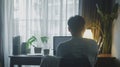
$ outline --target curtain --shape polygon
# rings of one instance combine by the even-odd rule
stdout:
[[[111,46],[109,45],[112,45],[112,28],[111,30],[112,26],[112,22],[108,20],[109,21],[104,21],[103,23],[102,19],[103,20],[99,13],[97,13],[97,7],[98,5],[101,11],[102,9],[103,16],[104,14],[105,19],[111,16],[111,13],[114,11],[113,8],[113,7],[115,4],[115,0],[108,0],[110,1],[104,0],[84,0],[83,3],[83,15],[85,19],[85,20],[87,23],[87,27],[91,29],[92,29],[93,35],[95,40],[97,41],[100,48],[98,49],[100,49],[100,53],[104,51],[104,47],[103,49],[104,45],[102,45],[106,42],[104,42],[105,36],[105,32],[109,30],[105,30],[105,29],[109,29],[110,31],[109,32],[109,36],[106,34],[109,38],[108,41],[109,39],[108,43],[110,44],[108,44],[110,49],[109,52],[110,54],[111,52]],[[110,24],[105,24],[108,22],[110,22]],[[104,25],[108,25],[108,27],[106,26]],[[113,13],[113,15],[116,14],[114,13]],[[112,18],[113,17],[115,16],[112,16]],[[106,43],[105,45],[107,45]],[[106,16],[108,17],[105,17]]]
[[[77,15],[82,13],[78,12],[81,11],[79,7],[79,0],[5,0],[5,23],[4,27],[5,33],[4,37],[5,37],[4,41],[5,45],[5,48],[11,48],[9,49],[5,49],[5,60],[6,66],[4,67],[9,67],[9,55],[12,55],[12,38],[16,36],[20,36],[21,38],[21,43],[24,42],[25,42],[32,36],[34,36],[39,40],[33,44],[35,44],[39,47],[43,47],[42,42],[41,44],[40,37],[42,36],[46,36],[50,39],[48,39],[48,44],[50,49],[50,53],[52,56],[53,50],[53,36],[70,36],[70,34],[68,30],[67,29],[67,20],[72,16]],[[80,0],[81,2],[83,1],[81,0]],[[32,53],[34,53],[33,51]]]
[[[3,21],[4,11],[4,1],[2,0],[0,0],[0,67],[4,67],[4,51],[3,38],[3,25],[4,19]]]
[[[4,36],[3,34],[4,42],[3,40],[4,46],[4,67],[10,67],[9,64],[10,66],[9,62],[10,64],[9,60],[10,62],[9,56],[12,55],[12,31],[13,33],[12,28],[13,22],[12,24],[13,20],[13,11],[12,13],[13,7],[13,3],[12,5],[13,1],[14,0],[4,0],[4,5],[5,3],[4,8],[4,17],[3,15],[4,19],[3,30]]]
[[[83,8],[82,12],[83,10],[82,14],[85,19],[86,23],[86,27],[89,29],[91,29],[93,34],[93,38],[97,41],[99,38],[99,34],[100,36],[99,32],[100,33],[99,31],[98,28],[94,28],[96,23],[96,25],[99,25],[100,21],[99,20],[99,16],[97,12],[96,4],[99,3],[100,0],[83,0]],[[96,36],[96,34],[97,34],[97,35]]]
[[[41,46],[39,47],[43,46],[39,44],[43,44],[40,41],[40,37],[43,36],[48,36],[49,40],[48,41],[49,46],[50,44],[50,48],[52,48],[52,40],[53,36],[66,36],[70,35],[70,34],[67,29],[67,21],[69,17],[76,15],[78,15],[78,6],[79,0],[14,0],[14,8],[13,13],[14,11],[13,24],[14,24],[13,27],[13,36],[20,36],[22,40],[22,42],[25,42],[32,36],[38,37],[37,38],[39,42],[37,42],[37,46]]]
[[[94,24],[99,25],[100,25],[100,18],[98,12],[97,14],[97,10],[96,5],[100,5],[103,6],[99,8],[103,8],[104,12],[109,12],[109,14],[112,9],[112,7],[115,2],[115,0],[105,1],[107,0],[83,0],[83,11],[82,9],[83,13],[82,14],[85,19],[86,23],[87,21],[86,27],[92,29],[93,35],[95,40],[99,40],[99,36],[101,36],[100,31],[99,32],[98,28],[92,28],[96,25]],[[96,36],[96,34],[97,34],[97,35]]]

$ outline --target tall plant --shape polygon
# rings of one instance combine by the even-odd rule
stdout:
[[[101,37],[101,41],[98,41],[100,42],[98,43],[102,45],[101,53],[104,54],[111,54],[112,40],[112,33],[113,27],[114,21],[113,23],[114,19],[116,19],[118,15],[118,4],[115,4],[112,9],[111,13],[106,12],[102,9],[100,8],[101,6],[96,5],[97,7],[97,12],[99,15],[100,19],[100,23],[99,28],[101,36],[99,37]]]

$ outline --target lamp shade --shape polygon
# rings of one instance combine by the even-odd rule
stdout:
[[[84,33],[83,38],[93,39],[93,35],[91,31],[91,29],[86,29]]]

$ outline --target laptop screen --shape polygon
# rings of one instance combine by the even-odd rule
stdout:
[[[53,54],[56,55],[57,48],[60,44],[61,43],[62,43],[71,39],[73,37],[69,36],[54,36],[53,39],[53,50],[54,50]]]

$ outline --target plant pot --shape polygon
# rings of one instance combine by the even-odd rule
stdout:
[[[26,55],[27,53],[27,51],[26,42],[23,42],[21,46],[21,54]]]
[[[30,53],[30,48],[26,49],[26,52],[29,53]]]
[[[49,55],[49,49],[44,49],[44,55]]]
[[[38,47],[35,47],[34,49],[35,53],[41,53],[42,48]]]
[[[26,50],[26,54],[29,54],[30,52],[30,48],[27,48]]]

